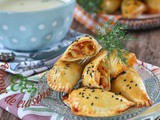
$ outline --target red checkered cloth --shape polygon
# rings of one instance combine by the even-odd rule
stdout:
[[[137,29],[144,29],[153,28],[159,26],[160,26],[160,17],[159,13],[158,15],[145,15],[140,17],[142,18],[134,19],[126,19],[121,16],[123,15],[112,15],[100,13],[98,14],[92,14],[88,13],[82,8],[78,5],[77,4],[74,14],[74,18],[79,22],[85,26],[87,28],[93,32],[95,32],[95,28],[93,27],[98,26],[99,26],[103,25],[106,21],[111,20],[115,22],[119,21],[120,23],[124,23],[128,25],[128,29],[136,30]]]
[[[93,32],[95,32],[95,26],[100,26],[104,24],[107,20],[112,20],[116,21],[120,18],[122,17],[120,16],[114,16],[108,15],[110,16],[103,14],[94,15],[96,14],[90,14],[88,13],[79,6],[77,4],[74,14],[74,18],[82,24],[86,26],[85,27],[89,29]]]

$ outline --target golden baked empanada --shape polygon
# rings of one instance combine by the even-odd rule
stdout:
[[[90,36],[86,35],[87,36],[84,36],[73,42],[67,49],[63,55],[61,59],[61,60],[66,61],[72,61],[83,60],[88,59],[94,56],[98,53],[101,48],[101,46],[95,39]]]
[[[110,75],[108,63],[107,56],[107,51],[103,50],[99,52],[96,57],[92,59],[90,63],[86,66],[83,72],[82,78],[82,82],[84,86],[92,88],[101,88],[105,90],[109,90],[110,88]]]
[[[60,92],[64,92],[68,93],[71,92],[74,87],[80,79],[81,77],[84,66],[85,65],[79,65],[78,63],[74,62],[69,62],[61,61],[61,59],[58,59],[53,68],[48,72],[47,77],[47,82],[50,87],[54,90]]]
[[[160,0],[144,0],[147,5],[148,9],[148,12],[151,13],[155,14],[156,13],[160,13]]]
[[[124,18],[135,18],[139,16],[144,12],[145,12],[147,8],[146,7],[146,6],[142,1],[138,0],[123,0],[121,8],[122,10],[122,14]]]
[[[129,67],[134,65],[136,62],[136,57],[134,53],[129,53],[127,52],[122,55],[126,60],[126,63],[122,62],[121,58],[119,58],[117,54],[119,54],[115,51],[111,54],[110,54],[108,58],[110,62],[109,61],[110,70],[110,74],[111,78],[114,78],[119,74],[124,71]]]
[[[101,11],[107,14],[109,14],[114,13],[119,7],[120,9],[120,7],[122,0],[103,0],[101,4]]]
[[[125,73],[121,74],[114,80],[113,81],[111,84],[111,91],[117,94],[119,94],[123,96],[129,100],[135,103],[135,107],[138,107],[136,108],[151,106],[152,104],[152,102],[149,97],[147,93],[144,85],[142,80],[139,75],[133,68],[129,68]]]
[[[128,109],[134,105],[135,104],[129,101],[123,97],[119,95],[116,95],[113,93],[101,90],[102,89],[96,89],[80,88],[80,89],[72,91],[68,96],[64,96],[63,99],[63,101],[69,105],[71,109],[71,110],[74,114],[82,116],[99,117],[106,117],[116,115]]]

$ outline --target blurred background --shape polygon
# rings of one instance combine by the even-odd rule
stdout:
[[[131,41],[127,43],[127,49],[135,53],[138,59],[142,61],[150,63],[157,66],[160,66],[160,28],[155,28],[157,29],[148,30],[130,31],[128,32],[132,34],[138,39],[135,41]],[[86,33],[94,35],[94,33],[93,33],[87,29],[80,23],[76,20],[74,19],[73,23],[72,24],[72,28],[80,32]]]
[[[74,16],[74,20],[72,24],[72,28],[78,31],[90,34],[95,35],[92,31],[92,29],[89,25],[89,22],[87,25],[86,21],[91,21],[95,23],[93,24],[104,24],[105,22],[106,21],[111,19],[115,21],[119,21],[128,25],[128,32],[136,37],[138,39],[135,41],[131,41],[127,43],[127,49],[135,53],[138,59],[142,60],[142,61],[150,63],[154,65],[160,66],[160,0],[77,0],[79,8],[76,8],[76,12]]]

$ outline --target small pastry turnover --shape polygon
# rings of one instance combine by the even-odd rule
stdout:
[[[103,0],[100,7],[101,7],[101,11],[107,14],[109,14],[113,13],[119,8],[120,8],[122,0]]]
[[[79,63],[73,62],[69,62],[61,61],[61,59],[58,59],[53,68],[48,72],[47,77],[47,82],[50,87],[54,90],[60,92],[64,92],[68,93],[71,92],[74,87],[77,83],[81,77],[84,66],[82,65],[77,64]]]
[[[135,107],[137,107],[138,108],[151,106],[153,104],[149,97],[147,93],[144,85],[142,80],[139,75],[133,68],[129,68],[127,71],[122,74],[121,74],[114,80],[113,81],[111,85],[112,86],[111,88],[111,92],[113,92],[117,94],[119,94],[123,96],[129,100],[135,103]]]
[[[158,13],[160,13],[160,0],[144,0],[148,7],[148,12],[153,14]]]
[[[116,115],[128,109],[134,105],[135,104],[129,101],[123,97],[119,95],[115,95],[115,94],[110,92],[104,91],[100,89],[96,89],[80,88],[80,89],[72,91],[68,96],[64,96],[63,99],[64,102],[68,104],[71,108],[71,110],[74,114],[82,116],[99,117],[106,117]]]
[[[49,72],[47,75],[47,81],[50,87],[54,90],[60,92],[64,92],[68,93],[72,91],[72,90],[80,79],[84,68],[88,61],[87,60],[93,57],[98,53],[101,48],[100,44],[93,38],[89,36],[84,36],[80,38],[72,43],[65,52],[60,59],[59,58],[53,67]],[[80,62],[81,60],[83,60],[85,61],[80,64]]]
[[[71,110],[75,115],[93,117],[106,117],[116,115],[125,111],[134,106],[138,108],[151,106],[153,104],[147,93],[143,82],[138,73],[134,70],[133,66],[136,62],[136,58],[135,54],[127,52],[122,49],[119,51],[115,48],[119,47],[117,45],[112,52],[109,52],[109,47],[108,51],[101,49],[101,45],[93,38],[89,36],[83,36],[71,44],[62,56],[56,62],[52,69],[48,72],[47,77],[47,82],[50,87],[54,90],[59,92],[63,92],[68,93],[63,97],[63,101],[70,106]],[[82,77],[82,85],[78,90],[73,90],[76,85]]]
[[[73,42],[67,49],[63,55],[61,59],[61,60],[66,61],[73,61],[82,60],[89,59],[97,54],[101,48],[101,46],[95,39],[90,36],[86,36],[88,35],[84,36]]]
[[[122,13],[123,17],[128,18],[134,18],[138,17],[145,11],[146,11],[147,8],[145,4],[140,0],[123,0],[122,4],[121,8],[122,6]]]
[[[92,59],[90,63],[86,66],[83,72],[82,78],[82,82],[84,86],[92,88],[101,88],[105,90],[109,90],[110,88],[110,75],[108,63],[107,56],[107,51],[103,50],[99,52],[96,57]]]
[[[115,78],[116,76],[124,71],[129,67],[134,65],[136,62],[136,57],[134,53],[128,53],[130,52],[123,53],[122,57],[123,56],[126,60],[126,63],[125,63],[120,59],[122,58],[119,58],[117,54],[118,54],[117,51],[114,51],[113,53],[109,55],[108,60],[109,58],[110,73],[111,78]]]

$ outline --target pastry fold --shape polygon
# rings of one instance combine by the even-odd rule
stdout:
[[[47,77],[47,82],[50,87],[54,90],[60,92],[64,92],[68,93],[71,92],[74,87],[80,79],[81,77],[84,66],[85,65],[79,65],[78,63],[74,62],[69,62],[61,61],[61,59],[58,59],[53,68],[48,72]]]
[[[64,53],[61,59],[61,60],[66,61],[71,61],[84,60],[89,59],[97,54],[101,48],[101,46],[95,39],[90,36],[86,35],[87,36],[84,36],[80,38],[79,39],[74,41],[67,49]]]
[[[113,81],[111,84],[112,88],[111,86],[111,92],[113,92],[117,94],[119,94],[123,96],[129,100],[135,103],[135,107],[139,108],[143,107],[147,107],[152,105],[153,104],[147,93],[144,85],[142,80],[139,75],[133,68],[129,68],[127,71],[122,74],[121,74],[114,80]]]
[[[123,97],[119,95],[115,95],[115,94],[110,92],[104,91],[100,89],[96,89],[80,88],[80,89],[72,91],[70,94],[63,97],[63,101],[70,106],[72,112],[77,115],[81,116],[98,117],[106,117],[116,115],[128,109],[134,105],[135,104],[129,101]]]
[[[107,51],[103,50],[99,52],[96,57],[92,59],[90,63],[86,66],[83,72],[82,78],[82,82],[84,86],[91,88],[101,88],[105,90],[109,90],[110,88],[110,73],[108,64],[107,55]]]
[[[124,63],[120,57],[118,57],[118,53],[119,52],[115,51],[111,54],[110,54],[108,58],[109,62],[110,70],[110,74],[111,78],[115,78],[116,76],[124,71],[129,67],[132,67],[136,62],[136,57],[134,53],[129,53],[127,52],[122,54],[123,60],[124,58],[126,62]]]

